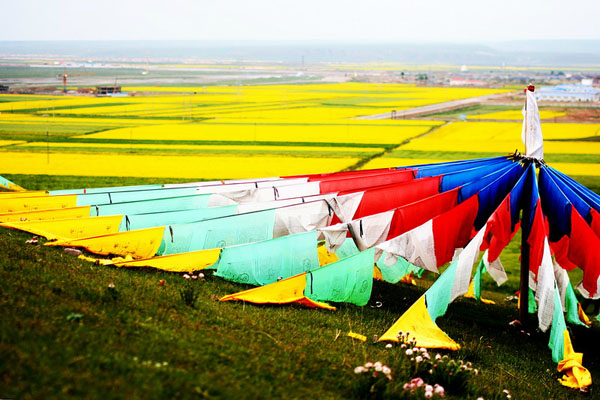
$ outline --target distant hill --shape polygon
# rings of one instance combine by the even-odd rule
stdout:
[[[474,44],[446,43],[389,43],[313,42],[279,42],[227,41],[210,42],[204,41],[0,41],[0,55],[47,55],[110,59],[143,59],[147,57],[154,59],[167,59],[230,60],[247,61],[256,60],[297,64],[323,62],[394,62],[424,64],[449,64],[526,66],[547,66],[600,65],[600,40],[542,40],[514,41]]]

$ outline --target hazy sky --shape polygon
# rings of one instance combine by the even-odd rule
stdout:
[[[267,40],[402,41],[438,41],[472,42],[529,39],[600,39],[600,0],[371,0],[299,0],[295,1],[279,0],[98,0],[0,0],[0,40]]]

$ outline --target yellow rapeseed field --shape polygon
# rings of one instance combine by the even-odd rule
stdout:
[[[70,153],[55,153],[3,152],[0,161],[0,172],[14,174],[78,175],[87,176],[114,176],[159,177],[167,178],[172,177],[196,179],[221,179],[263,177],[339,171],[357,162],[359,159],[347,158],[330,158],[306,157],[219,155],[215,156],[157,155],[141,155]]]
[[[522,123],[486,122],[453,122],[436,130],[425,136],[412,141],[400,149],[405,150],[474,152],[509,153],[517,149],[523,153],[524,146],[521,140]],[[552,142],[547,139],[575,139],[596,136],[600,133],[600,125],[592,124],[571,124],[543,123],[542,128],[544,139],[544,153],[600,154],[600,142]]]
[[[362,169],[435,163],[452,160],[450,152],[502,154],[524,150],[521,140],[522,116],[520,110],[468,115],[469,122],[453,122],[417,120],[367,120],[354,118],[454,100],[509,91],[504,89],[455,88],[426,87],[400,84],[352,83],[324,83],[326,84],[186,87],[127,87],[123,89],[135,96],[117,97],[7,95],[8,101],[0,103],[0,173],[112,176],[141,176],[222,179],[339,171],[363,159],[383,150],[383,146],[399,146],[397,150],[369,161]],[[564,162],[551,164],[557,169],[572,175],[600,175],[599,163],[592,164],[591,154],[600,154],[600,141],[576,140],[600,136],[600,124],[564,124],[543,122],[545,154],[581,154],[589,164]],[[541,118],[548,120],[562,116],[564,112],[541,110]],[[436,153],[418,158],[406,158],[409,151]],[[403,66],[382,64],[374,66],[383,70]],[[578,161],[577,156],[560,156],[559,160]],[[499,119],[507,122],[478,122],[477,119]],[[46,139],[33,136],[44,133],[54,125]],[[257,147],[245,143],[262,142]],[[221,68],[207,64],[204,68]],[[331,148],[328,143],[341,144]]]
[[[12,145],[26,143],[23,141],[5,140],[0,140],[0,147],[8,146]]]
[[[37,100],[0,104],[0,111],[7,110],[15,111],[40,108],[40,112],[52,112],[56,114],[84,115],[176,117],[191,118],[224,116],[255,119],[299,119],[311,120],[315,118],[342,119],[365,115],[375,114],[452,100],[489,94],[506,92],[505,89],[450,88],[419,87],[412,85],[355,83],[337,84],[238,86],[219,87],[215,86],[192,88],[164,88],[132,87],[126,88],[130,93],[140,91],[172,92],[177,93],[171,95],[92,98],[88,97],[59,97],[55,100]],[[56,111],[56,107],[74,106]]]
[[[7,141],[0,141],[0,146],[5,146],[13,144],[18,144],[17,148],[31,148],[35,147],[46,148],[56,148],[67,147],[75,150],[85,148],[112,149],[123,149],[127,150],[131,149],[180,150],[189,150],[238,151],[242,153],[246,153],[263,150],[292,152],[297,151],[327,152],[336,153],[358,152],[371,153],[384,150],[383,148],[365,147],[336,147],[314,146],[287,146],[249,145],[192,145],[170,144],[143,144],[137,143],[133,144],[117,143],[69,143],[57,142],[53,143],[39,142]]]
[[[586,164],[582,163],[552,163],[551,166],[559,171],[568,175],[573,175],[596,176],[600,176],[600,164],[598,163],[591,164],[589,163]]]
[[[404,140],[424,133],[430,130],[431,126],[401,125],[393,125],[371,126],[349,124],[345,125],[272,125],[251,123],[247,124],[239,124],[195,123],[193,124],[165,125],[158,125],[130,128],[114,129],[83,136],[88,139],[117,139],[140,140],[233,141],[242,141],[316,143],[365,143],[398,144]]]
[[[117,126],[132,126],[158,124],[164,123],[164,121],[159,119],[125,118],[96,118],[74,117],[64,117],[58,114],[52,115],[52,113],[48,114],[44,114],[40,113],[36,114],[6,113],[0,113],[0,126],[3,124],[18,124],[22,125],[33,124],[52,124],[71,125],[75,126],[80,125],[91,126],[95,125],[108,126],[112,125]],[[169,121],[169,123],[180,123],[185,121],[174,119],[173,121]]]
[[[373,169],[384,168],[397,167],[417,165],[437,163],[445,162],[450,161],[456,161],[456,159],[450,159],[452,158],[444,159],[412,158],[393,158],[384,157],[380,158],[376,158],[370,161],[360,169]]]

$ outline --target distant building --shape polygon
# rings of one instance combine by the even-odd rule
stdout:
[[[486,81],[469,79],[455,78],[451,78],[449,82],[450,87],[451,86],[484,86],[488,83],[484,82]]]
[[[536,96],[537,100],[544,101],[567,102],[600,102],[600,90],[595,89],[591,86],[585,85],[566,84],[550,87],[541,87],[536,92]]]
[[[96,96],[109,96],[115,94],[120,94],[121,92],[121,87],[119,86],[109,86],[105,87],[96,87],[95,92]]]

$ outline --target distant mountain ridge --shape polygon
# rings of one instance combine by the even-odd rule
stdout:
[[[149,57],[154,59],[191,60],[232,60],[245,61],[256,60],[294,64],[328,62],[362,63],[367,62],[392,62],[418,64],[428,64],[532,66],[567,66],[580,65],[600,66],[600,39],[583,40],[534,40],[485,43],[434,43],[430,42],[416,43],[321,42],[279,41],[218,41],[214,42],[202,41],[0,41],[0,55],[48,55],[103,59],[142,59]]]

